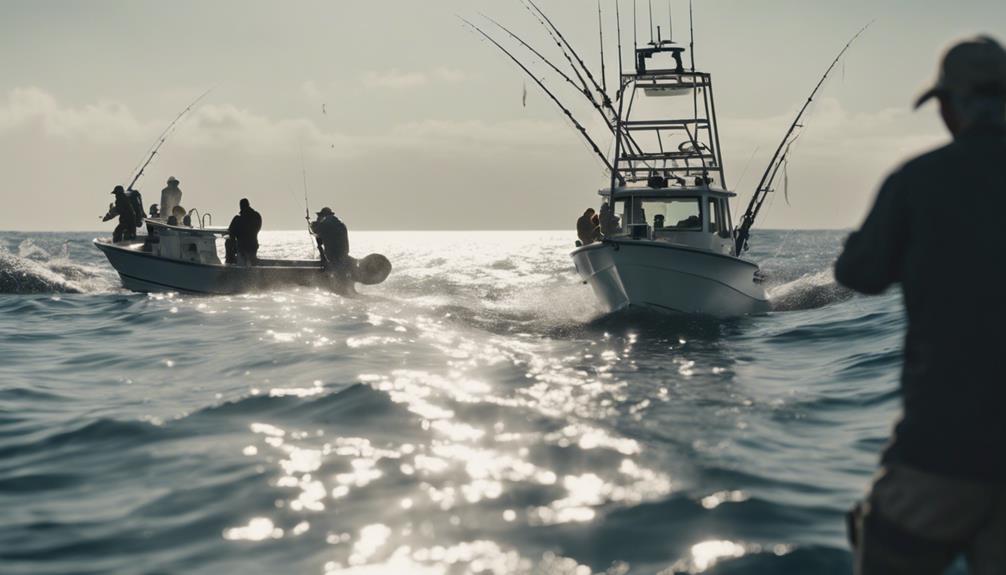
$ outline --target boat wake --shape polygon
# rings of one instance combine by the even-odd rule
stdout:
[[[97,269],[72,262],[66,253],[55,256],[28,240],[21,244],[16,255],[0,247],[0,294],[90,293],[109,289],[110,285],[106,278]]]
[[[771,288],[767,291],[774,311],[795,311],[821,308],[832,304],[846,301],[852,298],[854,293],[850,290],[839,285],[836,281],[832,269],[804,275],[795,280]]]

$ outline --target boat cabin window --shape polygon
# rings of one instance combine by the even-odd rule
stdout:
[[[708,202],[709,224],[709,232],[725,238],[730,236],[730,224],[728,220],[728,212],[725,199],[719,198],[709,198]]]
[[[630,223],[646,223],[655,231],[702,231],[702,221],[699,197],[676,197],[674,198],[633,198],[634,211],[630,211],[631,218]]]

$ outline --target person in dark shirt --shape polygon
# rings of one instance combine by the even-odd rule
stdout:
[[[118,216],[118,224],[113,233],[113,243],[124,241],[132,240],[136,238],[136,229],[141,221],[140,215],[136,213],[133,200],[126,193],[123,186],[119,185],[114,188],[112,193],[115,198],[114,203],[104,217],[102,221],[108,221]]]
[[[226,257],[226,262],[231,264],[254,265],[258,264],[257,253],[259,246],[257,237],[262,227],[262,219],[260,214],[251,207],[248,199],[242,199],[239,204],[240,212],[232,220],[228,229],[229,236],[225,243]]]
[[[335,270],[344,270],[350,265],[348,231],[345,225],[334,213],[330,208],[326,207],[317,213],[317,220],[311,223],[311,232],[315,235],[321,255],[322,262],[327,268]]]
[[[860,575],[941,574],[959,555],[966,555],[971,573],[1006,573],[1006,300],[1004,291],[1002,219],[1006,211],[1006,51],[992,38],[978,37],[955,44],[944,56],[937,84],[917,101],[916,108],[931,98],[938,99],[943,119],[954,141],[908,162],[886,179],[862,228],[850,236],[834,268],[838,283],[865,294],[878,294],[899,283],[908,319],[901,386],[903,411],[868,497],[850,514],[850,534],[856,552],[855,569]]]

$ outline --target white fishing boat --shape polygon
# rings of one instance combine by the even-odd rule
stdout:
[[[226,228],[174,226],[159,220],[147,219],[146,223],[149,235],[115,243],[110,239],[95,239],[93,243],[107,258],[120,277],[124,288],[139,292],[179,292],[201,294],[231,294],[294,287],[306,287],[327,289],[345,295],[355,294],[355,283],[374,284],[383,282],[392,269],[386,258],[375,254],[359,260],[352,259],[348,277],[328,271],[319,260],[295,260],[261,259],[254,265],[222,263],[217,241],[229,235]]]
[[[726,188],[710,74],[684,68],[681,61],[685,49],[665,40],[636,49],[636,71],[622,75],[618,93],[619,111],[615,119],[615,150],[611,163],[611,187],[602,190],[602,237],[571,252],[576,270],[609,312],[635,306],[692,314],[731,316],[762,313],[770,309],[759,265],[738,256],[729,200],[736,195]]]
[[[610,171],[610,185],[599,192],[603,199],[597,228],[578,224],[578,246],[571,254],[577,272],[609,312],[633,306],[681,313],[725,317],[764,313],[770,309],[763,276],[758,264],[741,256],[747,249],[750,231],[796,137],[800,121],[819,89],[853,42],[866,29],[860,30],[836,57],[793,122],[771,160],[736,227],[730,213],[730,199],[736,195],[728,189],[724,172],[711,75],[695,69],[694,38],[689,38],[690,67],[684,65],[685,48],[662,38],[660,25],[648,44],[639,45],[634,18],[632,72],[624,73],[619,7],[615,2],[618,45],[618,85],[614,94],[607,90],[602,28],[600,82],[555,25],[533,0],[526,0],[527,11],[539,22],[568,62],[568,73],[506,27],[489,18],[493,24],[579,92],[604,120],[614,139],[614,154],[605,154],[590,133],[538,74],[491,34],[467,20],[463,21],[507,56],[556,104]],[[650,6],[650,31],[655,30]]]

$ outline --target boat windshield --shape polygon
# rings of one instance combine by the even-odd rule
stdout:
[[[701,207],[700,198],[696,197],[650,198],[635,197],[618,200],[616,204],[616,212],[627,231],[632,226],[646,225],[654,231],[702,231]]]

